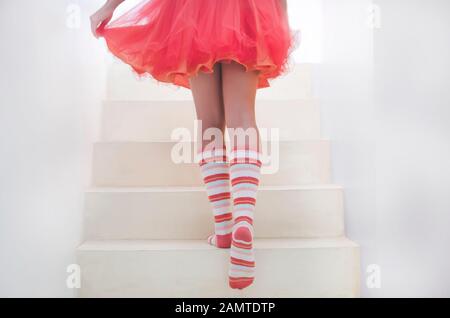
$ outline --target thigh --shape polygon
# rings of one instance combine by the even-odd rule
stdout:
[[[236,133],[237,130],[242,129],[255,132],[255,136],[255,143],[259,137],[256,124],[255,107],[255,101],[259,77],[256,71],[247,72],[243,66],[235,62],[230,63],[222,63],[222,86],[226,123],[228,128]],[[233,139],[233,136],[230,132],[231,141],[236,144],[236,140]]]
[[[222,92],[221,66],[219,63],[214,66],[214,72],[210,74],[201,72],[195,77],[191,78],[190,83],[196,109],[197,117],[199,121],[199,129],[198,133],[202,140],[197,140],[202,145],[202,150],[206,150],[207,144],[214,148],[223,146],[224,141],[225,119]]]
[[[212,126],[220,126],[224,125],[224,110],[222,94],[221,64],[217,63],[214,68],[214,72],[210,74],[201,72],[196,76],[190,79],[191,90],[194,100],[198,120],[204,121]],[[222,128],[221,126],[216,128]]]

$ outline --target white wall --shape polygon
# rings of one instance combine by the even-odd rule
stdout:
[[[293,58],[298,63],[319,63],[322,61],[323,39],[323,0],[288,0],[288,9],[290,25],[291,29],[298,33],[298,37],[301,45],[293,52]]]
[[[449,252],[450,234],[450,89],[450,2],[446,0],[376,0],[381,9],[382,23],[381,28],[375,32],[375,90],[377,133],[376,185],[378,214],[377,229],[379,260],[383,273],[382,289],[373,294],[377,296],[436,297],[450,297],[450,256]]]
[[[450,257],[447,251],[450,240],[450,185],[450,145],[450,76],[448,71],[450,67],[450,2],[446,0],[378,0],[373,2],[380,8],[380,29],[371,30],[367,24],[373,12],[370,8],[372,0],[324,0],[323,63],[317,66],[316,93],[321,102],[324,135],[333,141],[332,158],[334,182],[345,185],[346,220],[348,235],[362,246],[362,289],[364,297],[450,297]],[[369,264],[378,264],[381,269],[381,289],[368,289],[366,283],[366,269]]]
[[[322,120],[322,136],[332,140],[332,162],[333,182],[345,186],[345,201],[346,229],[347,235],[361,245],[363,274],[368,265],[376,262],[376,241],[375,173],[375,153],[373,103],[372,91],[373,87],[373,32],[368,23],[368,10],[372,0],[322,0],[323,16],[323,26],[322,63],[315,65],[315,95],[320,101]],[[364,297],[369,295],[363,277],[362,291]]]
[[[0,53],[0,248],[0,296],[46,296],[71,297],[74,291],[66,288],[66,266],[75,262],[74,251],[80,240],[84,188],[88,185],[92,143],[97,137],[98,112],[104,92],[105,70],[100,58],[105,50],[90,36],[88,26],[88,15],[101,1],[76,0],[68,1],[39,1],[16,0],[0,2],[0,37],[2,41]],[[81,26],[77,29],[77,9],[67,12],[69,4],[81,4]]]
[[[450,239],[450,202],[448,198],[450,174],[450,124],[449,58],[450,54],[450,2],[446,0],[375,0],[381,9],[381,29],[373,31],[367,25],[371,0],[320,0],[323,13],[321,24],[314,19],[305,22],[311,0],[298,0],[298,4],[291,2],[291,10],[306,10],[292,13],[307,39],[297,58],[307,62],[317,62],[316,94],[321,100],[324,137],[329,137],[333,143],[333,166],[334,182],[345,185],[347,231],[350,237],[362,245],[363,273],[367,265],[375,263],[382,266],[382,289],[367,289],[363,281],[363,296],[450,296],[450,259],[447,252]],[[104,47],[90,37],[87,17],[103,0],[0,1],[0,35],[2,39],[0,68],[0,296],[72,296],[73,292],[65,287],[66,266],[74,261],[74,250],[80,239],[84,189],[89,183],[92,142],[97,139],[100,105],[105,89]],[[81,28],[67,28],[68,4],[80,4]],[[76,20],[76,10],[69,13],[69,24]],[[314,37],[314,30],[318,30],[318,39]]]

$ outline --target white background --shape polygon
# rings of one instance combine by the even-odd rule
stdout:
[[[73,291],[66,288],[66,267],[75,261],[75,250],[81,239],[81,213],[83,206],[83,192],[89,180],[92,143],[97,138],[99,103],[104,95],[105,78],[104,51],[88,32],[88,14],[98,5],[99,1],[82,1],[82,29],[66,27],[74,21],[67,21],[67,6],[75,1],[57,1],[1,0],[0,5],[0,36],[2,40],[0,64],[0,288],[0,296],[16,296],[39,297],[54,296],[67,297],[73,295]]]
[[[381,27],[374,30],[368,27],[370,0],[292,0],[290,4],[291,26],[302,29],[302,46],[295,57],[302,62],[315,62],[315,94],[321,101],[323,136],[332,139],[333,170],[334,182],[345,185],[347,234],[363,247],[363,296],[450,296],[450,258],[447,251],[450,240],[450,201],[449,197],[450,163],[450,77],[449,73],[450,39],[450,3],[446,0],[376,0],[381,9]],[[80,240],[84,189],[89,183],[92,142],[97,140],[100,104],[105,92],[105,50],[89,35],[88,16],[102,1],[34,1],[0,1],[0,35],[2,39],[0,65],[0,296],[46,296],[69,297],[74,293],[65,286],[66,266],[74,262],[74,251]],[[382,289],[376,290],[365,288],[365,267],[370,264],[380,264],[382,271]],[[70,5],[74,3],[81,6],[81,26],[72,28]]]

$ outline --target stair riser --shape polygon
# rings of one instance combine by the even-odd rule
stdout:
[[[82,287],[78,295],[83,297],[244,297],[359,297],[359,251],[357,247],[340,247],[336,248],[270,249],[256,250],[257,273],[254,285],[243,291],[233,291],[228,287],[227,273],[229,254],[228,250],[164,250],[142,251],[78,251],[78,261],[82,270]]]
[[[174,102],[109,102],[104,102],[102,120],[102,141],[169,141],[175,129],[185,128],[190,132],[191,140],[195,140],[194,133],[196,116],[193,102],[184,101]],[[314,101],[310,100],[303,101],[258,101],[257,106],[257,119],[261,133],[261,138],[270,140],[274,138],[272,132],[278,128],[278,135],[281,140],[320,139],[320,112]]]
[[[135,187],[158,186],[195,186],[202,185],[199,168],[195,161],[193,156],[187,156],[189,163],[175,164],[172,155],[176,143],[166,142],[164,143],[97,143],[94,147],[93,178],[93,185],[107,187]],[[330,146],[328,141],[322,140],[318,141],[280,142],[278,150],[272,152],[270,157],[264,156],[265,163],[261,180],[262,185],[291,185],[314,184],[330,184]],[[183,143],[178,145],[187,149],[194,155],[195,151],[191,143]],[[267,173],[278,171],[272,175]]]
[[[170,84],[160,84],[152,79],[139,79],[130,69],[130,68],[119,61],[111,63],[108,70],[107,97],[108,100],[192,100],[191,90],[183,88],[177,88]],[[273,81],[270,89],[264,89],[258,90],[258,100],[279,100],[308,99],[312,97],[312,65],[306,64],[300,64],[294,66],[287,74]]]
[[[84,227],[86,240],[131,240],[170,239],[183,240],[204,239],[214,232],[212,212],[205,191],[193,191],[173,192],[167,191],[159,192],[90,192],[86,194],[85,222]],[[258,203],[255,216],[255,235],[259,238],[293,238],[336,237],[344,235],[343,205],[342,189],[291,190],[261,190],[258,194]]]

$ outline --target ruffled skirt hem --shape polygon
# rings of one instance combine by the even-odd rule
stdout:
[[[169,83],[190,89],[189,79],[201,72],[212,73],[216,63],[226,63],[235,62],[243,66],[247,72],[256,70],[259,75],[258,88],[270,87],[269,80],[277,77],[286,71],[290,53],[298,42],[289,27],[286,16],[280,5],[278,0],[162,0],[155,0],[142,3],[100,31],[111,53],[130,66],[140,76],[150,76],[161,82]]]

